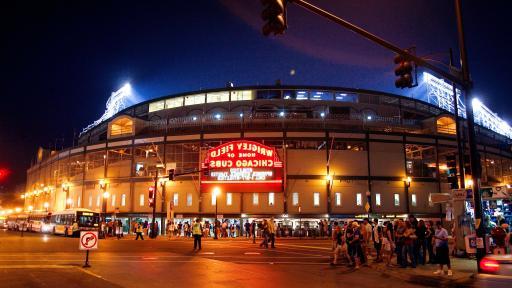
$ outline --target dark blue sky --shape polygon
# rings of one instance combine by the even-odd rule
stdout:
[[[280,78],[284,84],[313,84],[365,88],[409,95],[415,91],[394,89],[393,54],[374,44],[294,5],[289,8],[289,28],[284,36],[267,38],[261,35],[260,0],[236,0],[214,1],[191,1],[14,1],[0,4],[1,37],[0,60],[1,65],[0,146],[0,167],[8,167],[12,172],[10,178],[2,184],[9,186],[24,181],[24,174],[39,145],[48,146],[64,136],[68,144],[74,131],[79,131],[102,115],[108,95],[129,80],[141,101],[176,92],[224,86],[228,80],[238,85],[271,84]],[[457,49],[453,0],[388,0],[316,1],[312,2],[402,47],[417,46],[418,55],[437,54],[432,58],[448,62],[447,52],[450,47]],[[512,34],[512,25],[508,24],[510,1],[463,1],[470,62],[476,95],[487,105],[506,119],[510,119],[508,89],[511,61],[506,55],[512,50],[507,37]],[[297,72],[294,76],[289,75],[292,68]]]

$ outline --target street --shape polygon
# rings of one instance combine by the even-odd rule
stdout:
[[[1,230],[0,235],[0,287],[46,287],[60,285],[67,287],[163,287],[171,285],[181,287],[229,287],[259,287],[263,286],[276,287],[339,287],[343,286],[374,287],[422,287],[397,277],[376,265],[355,270],[342,266],[330,267],[331,247],[330,240],[319,240],[277,239],[276,249],[264,249],[245,239],[203,240],[203,249],[199,252],[194,252],[192,246],[194,242],[189,239],[176,239],[168,240],[162,237],[157,240],[134,241],[132,236],[127,236],[121,240],[112,239],[100,240],[98,250],[90,252],[90,268],[82,268],[85,258],[85,251],[78,251],[78,239],[30,233],[25,233],[22,239],[20,233]],[[484,280],[479,279],[480,282],[470,283],[466,281],[457,285],[481,287]],[[425,280],[426,285],[435,284]],[[403,273],[401,269],[395,268],[398,272]]]

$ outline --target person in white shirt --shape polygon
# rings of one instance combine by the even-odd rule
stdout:
[[[448,240],[448,234],[447,230],[443,228],[441,223],[439,220],[436,224],[436,228],[434,237],[435,241],[436,253],[436,261],[439,265],[439,269],[433,273],[440,276],[443,272],[443,265],[447,265],[448,270],[447,275],[452,277],[453,273],[451,267],[449,255]]]

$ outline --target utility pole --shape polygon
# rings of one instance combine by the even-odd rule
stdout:
[[[473,96],[471,92],[472,88],[472,84],[470,76],[463,26],[461,0],[454,0],[455,4],[459,46],[463,83],[465,87],[466,95],[465,99],[468,131],[468,139],[473,187],[472,185],[474,201],[475,221],[477,238],[481,238],[484,245],[480,248],[477,247],[477,263],[478,271],[482,273],[480,266],[480,262],[486,253],[485,232],[484,224],[482,220],[483,216],[481,194],[480,190],[481,182],[481,168],[480,157],[477,148],[474,125],[474,117],[472,104],[473,100]]]

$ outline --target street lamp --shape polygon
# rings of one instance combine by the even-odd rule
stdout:
[[[46,212],[48,212],[49,204],[50,203],[46,202],[43,204],[44,209],[45,207]]]
[[[221,192],[219,187],[215,187],[212,192],[214,197],[215,197],[215,215],[214,232],[214,239],[218,239],[217,234],[217,226],[218,218],[217,220],[218,212],[218,196]]]
[[[71,203],[72,205],[73,201],[71,198],[67,198],[66,203],[66,209],[70,209],[71,207]]]
[[[299,218],[299,237],[301,240],[302,234],[301,215],[301,205],[298,206]]]
[[[402,179],[404,183],[404,188],[406,199],[406,209],[408,215],[410,211],[409,204],[409,190],[411,183],[412,180],[411,177],[407,176]]]

